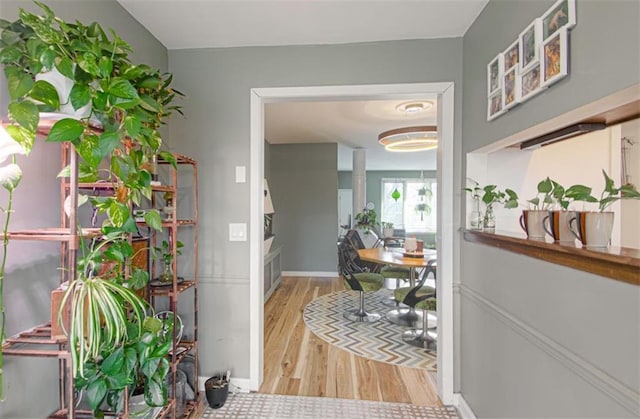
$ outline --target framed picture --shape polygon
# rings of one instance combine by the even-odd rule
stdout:
[[[530,65],[528,69],[523,72],[519,75],[520,81],[520,101],[522,102],[531,98],[542,91],[543,89],[541,85],[541,66],[539,60]]]
[[[536,18],[519,36],[520,59],[519,66],[520,72],[522,72],[530,67],[539,64],[539,54],[542,37],[542,18]]]
[[[503,54],[504,66],[504,73],[508,72],[511,69],[518,66],[520,54],[519,41],[516,41],[506,49]]]
[[[549,37],[553,35],[562,28],[570,29],[576,25],[576,21],[575,0],[558,0],[542,16],[542,39],[546,41]]]
[[[488,64],[487,69],[488,91],[488,96],[492,95],[501,88],[501,84],[502,66],[503,59],[502,54],[499,54]]]
[[[519,101],[519,79],[517,76],[517,65],[512,67],[509,71],[504,74],[503,79],[503,110],[507,111],[506,110],[516,105]]]
[[[557,32],[552,36],[543,42],[542,47],[542,75],[541,86],[548,86],[563,78],[568,73],[567,64],[568,47],[567,46],[567,30],[564,29]]]
[[[489,121],[495,118],[504,113],[503,106],[503,99],[502,90],[500,89],[495,93],[488,98],[487,116],[487,120]]]

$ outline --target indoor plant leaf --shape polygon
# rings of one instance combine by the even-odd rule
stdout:
[[[77,120],[70,118],[65,118],[56,122],[52,127],[48,135],[46,140],[52,142],[76,141],[82,134],[84,130],[83,125]]]
[[[11,98],[12,99],[22,98],[25,95],[32,89],[35,83],[33,79],[29,74],[21,72],[15,67],[5,67],[5,75],[7,79],[8,90]]]
[[[36,131],[39,121],[39,111],[36,105],[29,101],[23,101],[19,102],[13,102],[9,104],[9,111],[12,118],[22,126],[31,131]]]
[[[50,106],[55,109],[59,109],[60,105],[60,101],[58,93],[54,86],[48,82],[41,80],[37,80],[30,91],[30,96],[34,99],[43,103]]]
[[[113,375],[121,370],[124,362],[124,347],[118,347],[108,356],[104,359],[101,365],[101,370],[107,375]]]
[[[88,384],[86,393],[87,401],[90,407],[94,410],[98,409],[102,403],[107,393],[107,384],[103,377],[98,377],[93,381]]]

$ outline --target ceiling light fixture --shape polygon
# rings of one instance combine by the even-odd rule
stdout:
[[[414,114],[426,111],[433,107],[433,103],[428,101],[415,101],[411,102],[406,102],[401,104],[396,107],[396,111],[407,114]]]
[[[378,139],[379,143],[383,145],[387,151],[400,152],[406,152],[423,151],[437,148],[438,139],[436,126],[417,126],[395,129],[387,131],[380,134]]]

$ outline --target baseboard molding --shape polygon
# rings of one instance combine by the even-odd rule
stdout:
[[[460,289],[461,295],[484,309],[517,333],[535,345],[545,353],[558,361],[581,378],[599,390],[605,395],[613,400],[633,415],[638,415],[638,399],[640,399],[640,393],[612,377],[592,363],[578,356],[570,350],[554,341],[539,331],[533,328],[502,308],[493,303],[471,288],[461,284]]]
[[[250,380],[243,378],[233,378],[232,376],[230,383],[230,391],[235,392],[246,393],[250,392]],[[204,383],[209,377],[198,376],[198,385],[199,391],[204,391]]]
[[[461,393],[454,393],[454,406],[458,409],[458,413],[459,413],[462,419],[478,419],[464,398]]]
[[[337,277],[339,273],[335,272],[328,272],[320,271],[316,272],[308,271],[283,271],[281,276],[287,276],[310,277]]]

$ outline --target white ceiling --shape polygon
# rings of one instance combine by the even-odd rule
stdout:
[[[436,166],[436,150],[406,153],[388,152],[377,142],[379,134],[388,130],[403,127],[425,125],[436,125],[437,118],[435,97],[425,98],[434,105],[430,110],[411,115],[397,111],[396,106],[409,101],[405,100],[388,100],[321,102],[296,102],[270,103],[265,106],[265,139],[271,144],[306,143],[338,143],[338,170],[351,170],[353,148],[365,148],[367,170],[434,170]]]
[[[489,0],[294,0],[117,0],[123,7],[169,49],[283,45],[327,44],[452,37],[462,37]],[[436,125],[435,106],[432,111],[420,114],[414,120],[395,112],[395,106],[404,100],[387,101],[276,103],[267,105],[265,115],[265,139],[273,144],[315,142],[327,142],[338,143],[338,170],[351,170],[352,148],[367,148],[367,170],[423,170],[435,169],[435,151],[408,153],[389,153],[377,144],[378,134],[389,129],[418,125]]]

